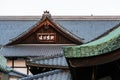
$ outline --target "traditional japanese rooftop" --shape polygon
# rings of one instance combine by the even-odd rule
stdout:
[[[84,42],[86,42],[90,41],[98,36],[102,34],[108,30],[112,28],[120,22],[120,16],[53,16],[53,19],[63,27],[67,29],[72,33],[84,39]],[[41,16],[0,16],[0,34],[3,34],[1,35],[0,36],[0,45],[4,45],[8,43],[13,39],[19,35],[26,31],[30,28],[40,20]]]
[[[96,40],[82,45],[76,46],[67,46],[63,47],[65,55],[67,58],[73,58],[84,57],[88,57],[95,56],[103,54],[108,53],[117,49],[120,48],[120,25],[117,25],[117,28],[112,31],[105,36],[102,37]]]
[[[113,28],[119,23],[120,23],[120,16],[55,16],[51,17],[51,15],[47,13],[48,14],[44,13],[42,17],[40,16],[1,16],[0,19],[0,35],[0,43],[1,47],[0,54],[1,54],[6,57],[31,57],[31,61],[29,65],[31,66],[35,65],[37,67],[36,68],[40,66],[45,67],[43,68],[48,67],[61,68],[68,69],[68,65],[66,61],[65,57],[70,58],[77,58],[90,57],[99,55],[107,53],[108,54],[110,52],[120,48],[120,25],[117,26],[117,28]],[[37,43],[35,44],[33,39],[36,39],[37,35],[33,35],[36,37],[32,38],[28,37],[33,33],[34,33],[41,32],[46,31],[43,29],[43,31],[39,30],[41,28],[39,27],[44,28],[46,25],[42,23],[46,23],[49,24],[50,30],[56,31],[66,38],[65,40],[67,41],[69,40],[75,42],[74,44],[73,43],[65,44],[59,43],[51,44],[47,43],[47,42],[41,45],[41,43]],[[38,80],[42,79],[49,80],[54,80],[52,79],[58,80],[62,79],[63,80],[70,80],[71,78],[70,72],[67,70],[63,70],[59,69],[61,70],[56,70],[36,75],[23,78],[20,80],[31,80],[35,79]],[[79,63],[75,63],[75,62],[71,60],[72,67],[84,67],[93,65],[95,62],[95,65],[103,64],[103,63],[116,60],[112,58],[112,60],[111,59],[107,60],[108,58],[105,59],[100,62],[95,61],[97,62],[92,61],[96,59],[91,60],[87,58],[89,60],[84,59],[84,61],[75,59],[77,60],[75,61]],[[79,44],[77,43],[82,41],[86,42],[85,43],[85,44],[77,46],[66,46],[64,45],[77,45]],[[30,42],[26,44],[21,42],[28,38],[33,42]],[[8,70],[2,63],[2,67],[1,69],[1,64],[0,66],[1,70],[3,68],[3,71],[9,71],[9,67]],[[55,55],[62,55],[65,51],[65,56],[66,57],[62,56],[55,57]],[[38,56],[43,58],[45,59],[37,59]],[[105,33],[105,31],[107,34],[100,36],[101,34]],[[63,39],[64,38],[61,38],[61,43]],[[99,36],[99,39],[95,38]],[[115,59],[116,57],[118,55],[115,55]],[[99,61],[102,59],[100,57]],[[64,46],[63,48],[62,50],[62,46]],[[110,31],[111,32],[108,32],[106,31]],[[79,40],[78,41],[78,42],[75,41]],[[112,56],[108,57],[111,58],[111,57]],[[84,62],[83,63],[83,64],[80,63]],[[50,32],[52,31],[47,31]],[[93,40],[92,42],[90,41]],[[10,45],[5,45],[8,44]],[[47,56],[48,58],[45,57]],[[118,56],[117,59],[119,58]],[[64,48],[64,52],[63,51]]]

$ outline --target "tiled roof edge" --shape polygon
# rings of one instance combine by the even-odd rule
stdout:
[[[55,55],[48,56],[42,57],[44,56],[38,57],[28,57],[29,59],[36,60],[41,60],[54,58],[63,57],[65,55],[61,54],[57,54]]]
[[[19,72],[15,70],[12,70],[7,74],[12,75],[11,72],[16,73],[22,76],[27,77],[27,75],[23,73]]]
[[[50,75],[61,72],[63,71],[60,69],[56,70],[55,70],[47,72],[42,73],[35,75],[31,75],[33,76],[25,77],[18,80],[32,80],[34,77],[34,79],[37,78],[46,76]]]

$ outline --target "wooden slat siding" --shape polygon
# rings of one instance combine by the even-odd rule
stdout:
[[[38,30],[32,34],[32,35],[25,39],[26,40],[21,41],[21,44],[32,44],[30,43],[35,44],[71,44],[74,43],[70,41],[63,36],[59,33],[57,31],[56,32],[54,28],[50,27],[49,28],[49,29],[45,31],[44,26],[42,27]],[[54,42],[48,42],[50,41],[46,42],[41,42],[37,40],[37,33],[43,33],[41,32],[45,33],[49,33],[48,32],[52,33],[56,33],[56,41]]]

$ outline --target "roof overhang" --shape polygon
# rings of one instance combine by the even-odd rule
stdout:
[[[108,63],[119,60],[120,58],[120,49],[116,49],[118,50],[112,51],[112,52],[101,55],[92,57],[82,58],[67,58],[67,59],[72,67],[85,67],[99,65]]]

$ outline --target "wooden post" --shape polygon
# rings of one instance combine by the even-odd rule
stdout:
[[[29,67],[27,65],[27,75],[29,75]]]
[[[95,67],[93,65],[92,70],[92,80],[95,80]]]
[[[12,68],[14,68],[14,56],[12,59]]]

